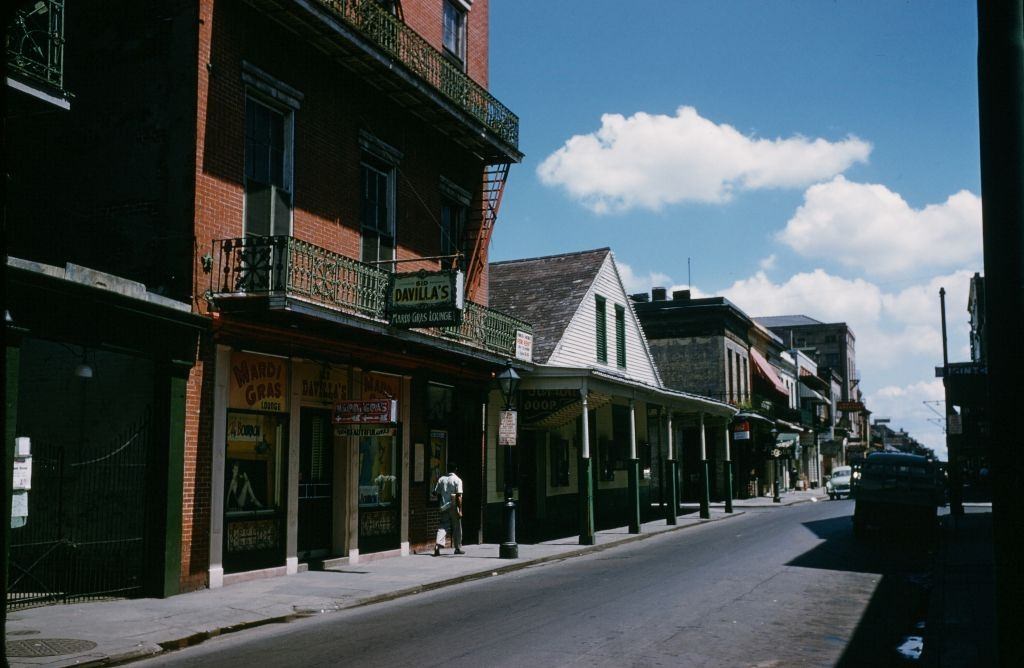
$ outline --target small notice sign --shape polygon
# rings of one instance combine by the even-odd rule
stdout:
[[[32,468],[32,457],[15,458],[13,462],[13,490],[27,490],[31,489]]]
[[[961,415],[952,413],[947,416],[948,427],[947,428],[949,435],[959,435],[963,433],[962,422]]]
[[[500,415],[499,430],[499,445],[508,446],[515,446],[517,433],[517,411],[501,411]]]
[[[516,332],[515,355],[517,359],[529,362],[532,362],[533,337],[533,333],[517,330]]]

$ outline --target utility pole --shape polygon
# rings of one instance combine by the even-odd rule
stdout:
[[[1024,190],[1020,187],[1024,180],[1024,3],[1020,0],[978,0],[978,66],[981,181],[983,216],[984,262],[986,281],[986,343],[988,347],[988,373],[990,440],[993,468],[993,537],[994,541],[997,643],[1000,666],[1024,666],[1024,643],[1019,642],[1019,621],[1024,615],[1024,569],[1019,568],[1018,527],[1024,512],[1024,495],[1020,492],[1024,476],[1024,460],[1019,453],[1020,379],[1024,373],[1024,359],[1019,350],[1024,337]]]
[[[939,293],[940,299],[943,363],[943,379],[945,403],[945,436],[949,474],[949,489],[950,513],[954,516],[963,516],[963,491],[961,466],[959,456],[959,447],[951,437],[949,426],[950,422],[950,417],[953,413],[953,407],[949,397],[949,368],[947,330],[944,287],[940,287]]]

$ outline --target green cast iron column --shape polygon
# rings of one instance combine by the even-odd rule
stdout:
[[[666,492],[668,499],[666,506],[666,521],[667,525],[676,525],[678,512],[677,463],[675,456],[673,438],[673,427],[671,410],[667,417],[667,445],[668,457],[666,461],[666,470],[665,474],[668,481]]]
[[[589,432],[589,422],[587,389],[585,385],[581,390],[582,416],[581,455],[579,465],[580,528],[579,541],[580,545],[593,545],[595,541],[594,530],[593,481],[593,467],[590,455]]]
[[[183,499],[186,402],[186,386],[190,365],[173,365],[171,369],[172,375],[164,381],[169,384],[168,409],[168,456],[166,476],[166,505],[165,534],[163,558],[162,596],[170,596],[179,593],[181,570],[182,515]]]
[[[704,414],[700,413],[700,468],[699,472],[700,476],[700,510],[699,515],[701,519],[710,519],[710,501],[709,472],[706,447],[706,436],[704,420]]]
[[[733,513],[733,468],[731,458],[731,452],[729,434],[729,423],[727,418],[723,425],[723,433],[725,452],[724,470],[725,480],[725,513]]]
[[[630,447],[630,454],[628,470],[628,489],[630,506],[629,533],[634,534],[640,533],[639,465],[639,460],[637,456],[635,419],[635,401],[631,399],[629,403],[630,415],[629,429]]]

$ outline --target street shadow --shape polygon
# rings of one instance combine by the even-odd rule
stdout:
[[[875,574],[879,576],[878,584],[850,640],[836,665],[840,667],[871,666],[904,666],[916,657],[900,654],[896,648],[906,646],[908,638],[925,638],[929,601],[933,583],[936,551],[944,539],[944,529],[939,526],[920,527],[903,524],[872,531],[860,539],[854,536],[851,514],[803,523],[805,527],[825,541],[813,549],[790,561],[788,565],[806,568]],[[848,505],[852,514],[853,503]]]

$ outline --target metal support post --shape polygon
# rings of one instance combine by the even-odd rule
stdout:
[[[709,470],[706,447],[706,432],[703,412],[700,415],[700,480],[700,508],[699,515],[701,519],[710,519],[710,493]]]
[[[628,488],[630,503],[629,532],[633,534],[640,534],[640,528],[639,470],[639,460],[637,456],[635,412],[635,400],[631,399],[629,403],[630,418],[629,425],[630,451],[628,470]]]
[[[674,450],[672,414],[670,410],[667,415],[667,449],[668,457],[666,461],[666,475],[668,483],[666,487],[668,501],[665,505],[666,511],[666,525],[676,525],[678,512],[678,498],[677,479],[678,473]]]
[[[579,544],[584,545],[593,545],[595,541],[593,493],[593,473],[589,439],[588,391],[585,384],[580,390],[581,396],[582,412],[581,454],[579,468],[580,524]]]
[[[731,454],[728,419],[723,424],[724,451],[725,453],[724,470],[725,480],[725,513],[731,513],[734,511],[733,506],[733,468],[731,458]]]

